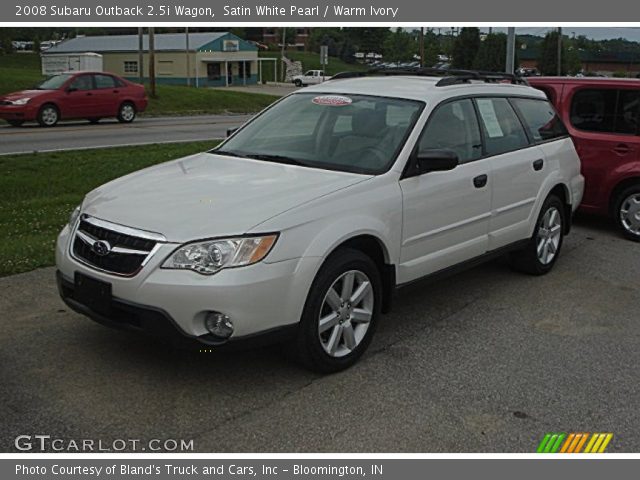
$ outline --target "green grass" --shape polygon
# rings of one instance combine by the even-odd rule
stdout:
[[[0,276],[15,274],[54,264],[54,248],[57,235],[67,221],[70,213],[89,191],[113,179],[145,167],[209,149],[219,142],[205,142],[183,143],[129,147],[117,147],[105,149],[0,156],[0,246]]]
[[[157,98],[150,98],[148,108],[145,114],[154,116],[167,115],[187,115],[210,114],[239,113],[253,113],[261,110],[277,100],[276,96],[244,92],[228,91],[220,89],[191,88],[184,86],[157,85]],[[31,87],[37,84],[44,78],[40,72],[40,56],[32,53],[15,53],[7,55],[0,56],[0,95]]]
[[[233,91],[224,89],[198,89],[185,86],[179,86],[157,85],[157,98],[150,98],[148,107],[145,114],[154,116],[165,115],[190,115],[236,113],[252,113],[262,110],[280,97],[263,94]]]
[[[44,79],[40,69],[40,56],[32,53],[13,53],[15,54],[3,55],[0,56],[0,95],[32,87]]]

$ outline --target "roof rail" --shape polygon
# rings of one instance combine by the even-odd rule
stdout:
[[[416,67],[414,68],[399,68],[371,69],[367,71],[348,71],[339,73],[333,76],[330,80],[367,77],[374,76],[396,76],[400,75],[419,76],[439,76],[444,77],[435,84],[439,87],[468,83],[473,80],[478,81],[483,81],[487,83],[497,83],[507,81],[512,84],[529,85],[526,79],[517,75],[508,73],[467,70],[425,68]]]

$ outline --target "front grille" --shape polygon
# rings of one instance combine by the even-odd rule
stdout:
[[[73,240],[72,251],[74,257],[86,264],[97,269],[120,275],[133,276],[140,270],[158,242],[160,236],[143,232],[137,232],[131,229],[95,219],[84,215],[80,221]]]

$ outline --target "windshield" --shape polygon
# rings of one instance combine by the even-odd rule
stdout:
[[[256,118],[212,153],[216,153],[304,166],[369,174],[379,174],[389,170],[424,106],[423,102],[361,95],[338,95],[303,93],[291,95],[279,102]]]
[[[60,74],[62,75],[57,75],[50,77],[37,86],[36,89],[41,90],[55,90],[60,88],[72,75],[64,74]]]

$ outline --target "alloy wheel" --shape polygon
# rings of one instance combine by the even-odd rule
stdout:
[[[41,118],[43,123],[48,126],[51,126],[56,124],[58,120],[58,113],[56,109],[52,106],[48,106],[43,109],[41,113]]]
[[[130,104],[126,104],[121,107],[120,115],[122,119],[126,122],[132,121],[135,116],[135,111],[134,107]]]
[[[318,319],[318,333],[322,346],[326,353],[333,357],[342,357],[351,353],[362,341],[370,325],[374,310],[374,291],[369,278],[362,272],[358,270],[351,270],[344,273],[335,280],[325,295]]]
[[[640,235],[640,193],[633,193],[623,200],[620,207],[620,212],[619,210],[621,224],[625,230],[634,235]]]
[[[556,207],[550,207],[545,213],[539,226],[536,241],[536,246],[537,258],[543,265],[547,265],[551,263],[555,257],[559,248],[562,232],[562,217],[559,211]]]

